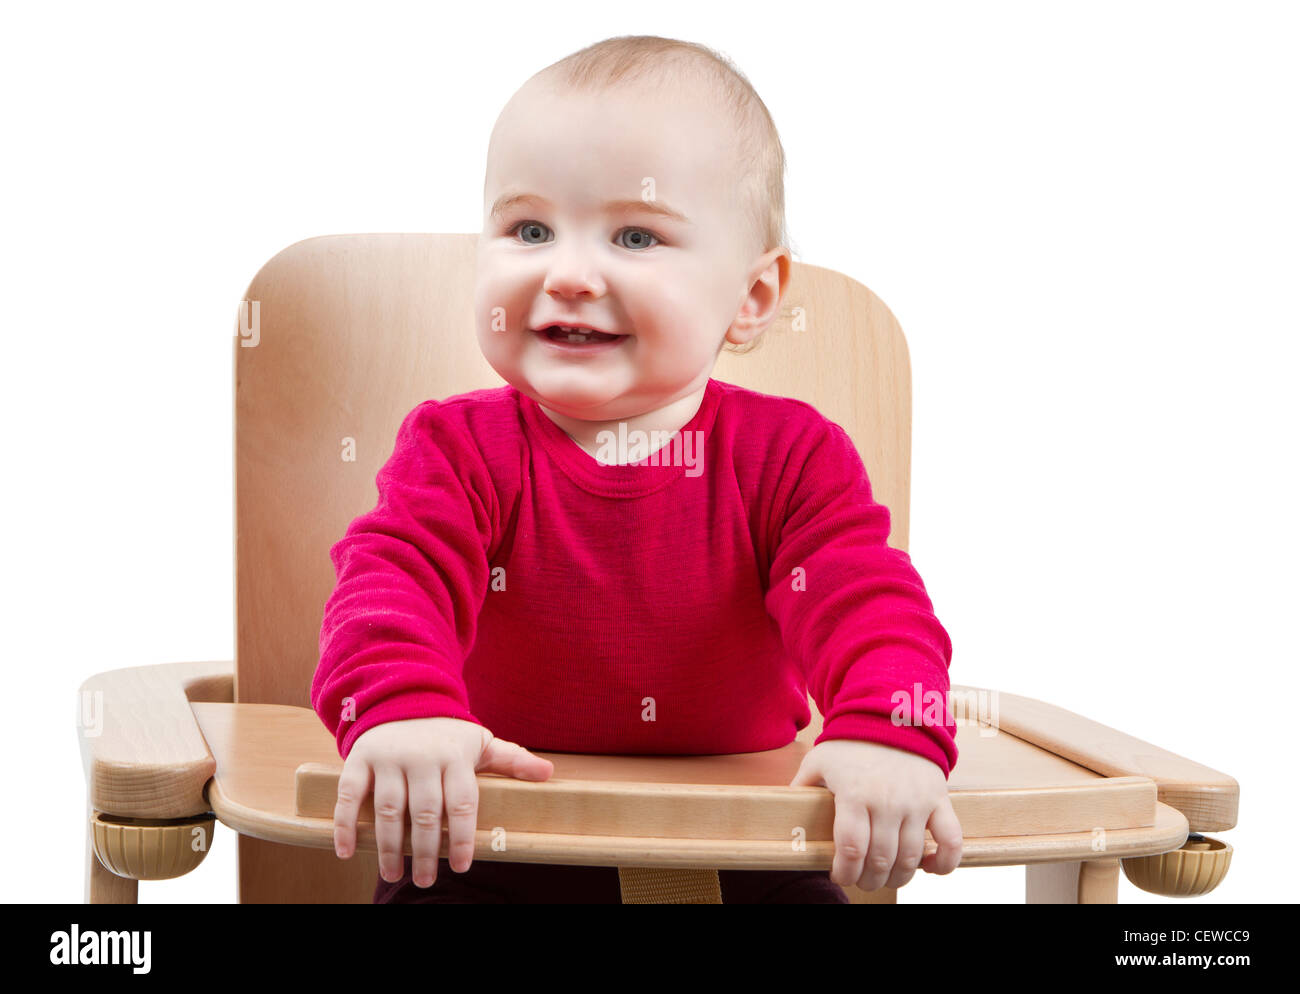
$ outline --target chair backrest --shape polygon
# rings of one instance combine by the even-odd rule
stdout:
[[[235,335],[235,701],[309,707],[323,608],[336,580],[327,552],[354,518],[376,504],[375,474],[390,455],[401,419],[419,403],[503,383],[481,355],[474,332],[473,295],[477,234],[355,234],[314,237],[290,246],[266,263],[248,286]],[[835,271],[796,262],[780,315],[749,355],[721,354],[712,376],[753,390],[806,400],[850,433],[867,468],[875,498],[891,510],[891,546],[907,549],[910,436],[910,369],[905,339],[892,314],[868,288]],[[369,901],[376,861],[354,857],[344,871],[332,853],[297,850],[240,836],[241,901]]]

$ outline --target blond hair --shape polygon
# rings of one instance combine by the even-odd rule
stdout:
[[[700,44],[652,35],[633,35],[608,38],[573,53],[534,74],[534,79],[543,78],[582,92],[611,87],[623,82],[668,80],[698,82],[723,100],[723,108],[733,117],[737,138],[737,159],[742,172],[741,187],[746,208],[746,219],[760,253],[780,246],[790,251],[784,204],[785,153],[771,115],[751,84],[726,56]]]

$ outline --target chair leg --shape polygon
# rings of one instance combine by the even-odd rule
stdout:
[[[1116,904],[1118,900],[1118,884],[1120,864],[1118,859],[1094,860],[1026,865],[1026,904]]]
[[[92,810],[88,802],[84,822],[86,837],[86,874],[84,894],[84,904],[138,904],[138,880],[117,876],[104,867],[94,851],[94,835],[91,820]]]
[[[720,881],[716,870],[643,868],[635,867],[619,867],[619,878],[623,904],[722,904]]]
[[[885,887],[870,891],[865,891],[855,885],[843,887],[852,904],[897,904],[897,897],[898,889]]]

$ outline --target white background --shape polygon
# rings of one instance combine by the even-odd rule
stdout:
[[[4,367],[4,670],[14,682],[4,723],[6,901],[81,901],[84,786],[77,745],[76,688],[91,674],[124,666],[233,657],[231,352],[237,303],[260,265],[292,242],[332,232],[477,232],[487,135],[504,101],[535,70],[602,37],[648,32],[706,43],[734,58],[770,107],[789,157],[788,212],[798,260],[837,269],[872,287],[897,314],[911,346],[915,409],[911,553],[955,646],[952,681],[1048,700],[1236,777],[1242,790],[1232,872],[1203,903],[1288,900],[1296,890],[1290,794],[1296,654],[1295,404],[1298,259],[1297,6],[1259,3],[703,3],[392,4],[42,5],[2,14]],[[914,878],[899,902],[1022,902],[1023,869],[996,867]],[[141,903],[235,900],[235,834],[222,826],[207,862],[183,879],[140,885]],[[1162,902],[1121,879],[1120,903]]]

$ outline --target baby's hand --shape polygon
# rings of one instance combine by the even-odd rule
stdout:
[[[825,786],[834,794],[835,810],[833,837],[835,849],[831,880],[841,886],[855,885],[866,891],[903,887],[912,877],[917,867],[935,874],[949,874],[961,861],[962,831],[949,800],[947,782],[942,770],[932,760],[899,748],[858,740],[828,739],[814,746],[806,755],[790,786]],[[924,834],[927,826],[937,845],[937,852],[924,857]]]
[[[427,718],[387,722],[368,729],[355,740],[340,775],[334,819],[334,845],[339,858],[350,858],[355,846],[355,825],[360,806],[374,784],[375,831],[382,878],[390,883],[402,878],[404,833],[409,792],[413,881],[420,887],[431,886],[436,877],[441,841],[441,822],[444,806],[448,814],[448,861],[455,872],[467,871],[474,853],[478,798],[476,771],[489,772],[522,779],[544,781],[553,773],[553,764],[518,745],[495,737],[481,724],[452,718]]]

